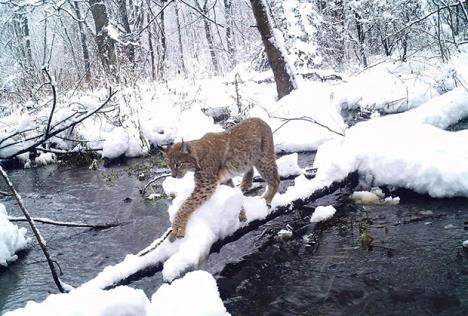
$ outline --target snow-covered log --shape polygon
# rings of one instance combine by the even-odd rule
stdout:
[[[146,249],[141,251],[139,255],[129,255],[121,262],[113,266],[108,266],[95,278],[85,283],[81,287],[108,289],[123,284],[128,284],[143,277],[150,276],[162,270],[165,281],[173,281],[194,268],[211,253],[217,252],[224,246],[238,239],[275,218],[348,185],[355,186],[357,178],[355,174],[351,174],[341,181],[332,183],[321,187],[315,190],[308,196],[278,205],[273,210],[268,210],[265,205],[264,200],[259,197],[242,197],[240,190],[221,185],[212,198],[195,212],[188,224],[185,238],[177,240],[173,243],[164,238],[165,234]],[[181,193],[177,196],[169,210],[169,214],[173,215],[185,198],[186,194],[191,192],[191,183],[186,179],[179,179],[167,178],[165,185],[165,190],[167,194],[172,189],[177,190]],[[245,209],[248,220],[247,224],[238,223],[238,212],[242,205]]]

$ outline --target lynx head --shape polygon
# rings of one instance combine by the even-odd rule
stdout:
[[[167,164],[171,170],[171,176],[177,178],[183,178],[188,171],[196,171],[198,167],[197,159],[192,155],[190,145],[183,141],[170,146],[164,150]]]

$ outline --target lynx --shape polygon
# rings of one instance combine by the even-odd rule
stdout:
[[[184,202],[176,214],[172,226],[172,231],[169,238],[172,242],[177,238],[184,237],[186,225],[192,213],[212,196],[219,183],[232,183],[232,177],[243,174],[240,187],[243,192],[247,191],[251,186],[255,167],[268,185],[263,197],[269,205],[278,190],[280,180],[278,174],[272,132],[269,126],[259,118],[248,118],[223,132],[217,133],[208,133],[200,139],[191,141],[177,143],[166,148],[165,150],[166,161],[173,177],[181,178],[189,171],[194,171],[195,187],[193,192]],[[238,218],[242,221],[246,220],[243,208]]]

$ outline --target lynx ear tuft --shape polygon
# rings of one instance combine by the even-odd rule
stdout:
[[[181,148],[180,152],[184,154],[189,154],[190,152],[190,148],[188,144],[184,142],[184,141],[182,138]]]

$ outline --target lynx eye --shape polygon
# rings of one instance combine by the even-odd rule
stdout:
[[[175,168],[177,169],[182,165],[180,163],[175,163]]]

